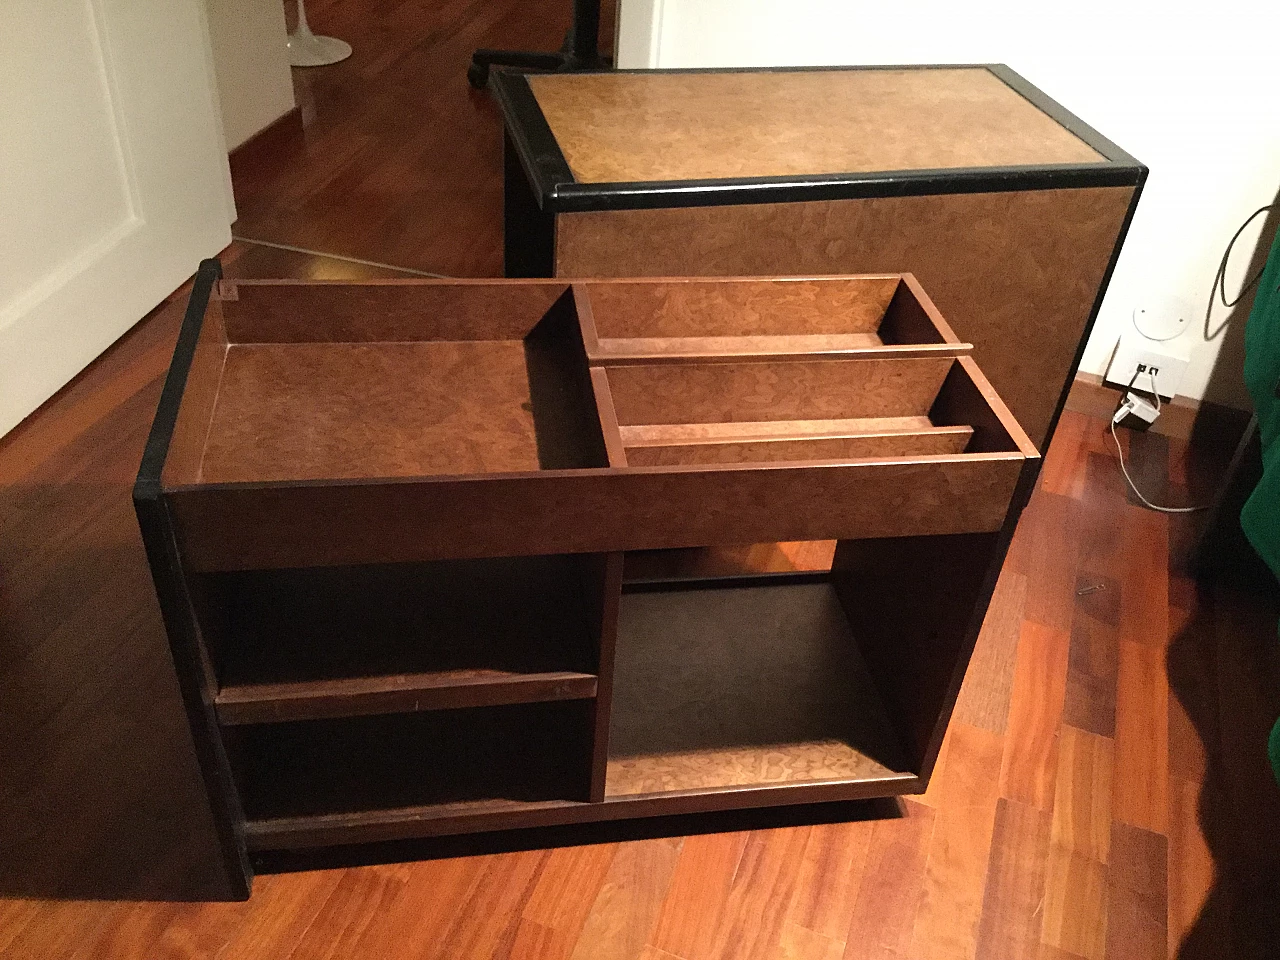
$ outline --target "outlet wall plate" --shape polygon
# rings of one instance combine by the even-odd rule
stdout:
[[[1119,341],[1105,375],[1106,383],[1122,388],[1131,387],[1136,390],[1148,393],[1152,392],[1152,381],[1147,372],[1151,370],[1156,370],[1156,382],[1160,396],[1166,399],[1173,399],[1189,365],[1189,357],[1179,355],[1180,351],[1171,344],[1155,343],[1137,334],[1125,334]]]

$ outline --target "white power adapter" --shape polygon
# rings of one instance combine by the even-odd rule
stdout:
[[[1112,418],[1113,425],[1119,425],[1130,416],[1137,418],[1147,427],[1152,426],[1161,412],[1156,407],[1141,397],[1128,393]]]

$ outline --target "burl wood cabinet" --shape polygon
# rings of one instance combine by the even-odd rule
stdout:
[[[212,260],[199,272],[135,489],[135,502],[227,867],[240,894],[248,896],[253,852],[913,793],[925,788],[1011,533],[1035,472],[1037,452],[930,299],[911,275],[774,280],[226,282]],[[686,580],[653,574],[666,551],[730,544],[837,539],[830,571]]]
[[[927,289],[1035,444],[1044,449],[1063,404],[1147,173],[1142,165],[1004,65],[773,70],[646,71],[527,76],[505,72],[492,80],[506,123],[506,271],[508,276],[619,277],[623,276],[798,275],[912,272]]]

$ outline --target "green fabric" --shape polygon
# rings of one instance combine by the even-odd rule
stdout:
[[[1246,328],[1244,379],[1255,406],[1262,449],[1263,476],[1241,511],[1241,526],[1252,545],[1276,576],[1280,579],[1280,400],[1276,397],[1280,384],[1280,234],[1276,235]],[[1268,753],[1274,775],[1280,784],[1280,720],[1278,720],[1269,738]]]
[[[1278,233],[1261,279],[1245,332],[1244,380],[1255,406],[1262,449],[1263,477],[1242,509],[1241,525],[1252,545],[1276,576],[1280,579],[1280,401],[1275,394],[1280,380],[1280,238]]]

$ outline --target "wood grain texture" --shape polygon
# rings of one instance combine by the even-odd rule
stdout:
[[[1108,866],[1068,848],[1052,844],[1050,849],[1044,899],[1042,937],[1045,943],[1089,960],[1104,960],[1107,942]]]
[[[209,431],[201,477],[204,483],[468,474],[538,470],[547,459],[558,465],[598,466],[585,451],[550,453],[536,410],[539,386],[528,367],[525,344],[515,341],[357,344],[234,345],[228,353],[222,387]]]
[[[630,182],[1057,163],[1102,163],[1104,158],[982,67],[965,69],[768,72],[669,74],[623,73],[529,77],[530,86],[578,182]]]
[[[949,743],[941,776],[944,782],[935,806],[935,818],[913,935],[913,951],[923,957],[954,957],[975,959],[983,908],[983,897],[997,810],[1000,761],[1006,742],[1000,735],[953,721],[948,737]],[[983,876],[984,882],[970,884],[961,878]]]
[[[1006,562],[995,590],[962,686],[954,715],[957,720],[997,733],[1005,733],[1012,700],[1014,670],[1025,602],[1027,577],[1015,570],[1012,563]]]
[[[737,463],[824,460],[841,461],[860,458],[909,457],[963,453],[972,432],[963,428],[932,428],[922,433],[895,433],[841,437],[792,438],[781,436],[749,441],[719,442],[701,439],[671,443],[650,443],[626,447],[628,464],[634,466],[650,466],[710,463]]]
[[[705,422],[827,419],[926,416],[953,362],[946,358],[933,359],[877,360],[860,359],[780,362],[655,364],[612,366],[607,372],[620,425]]]
[[[911,955],[911,940],[922,892],[935,823],[935,814],[932,808],[905,800],[905,815],[902,819],[877,821],[872,829],[866,864],[848,931],[844,960],[893,960]]]
[[[411,342],[519,340],[527,335],[569,288],[565,282],[489,280],[480,281],[394,279],[326,282],[232,280],[224,282],[222,289],[227,338],[236,344]]]
[[[1112,795],[1112,818],[1128,825],[1163,834],[1167,828],[1168,804],[1167,704],[1168,692],[1162,649],[1121,640],[1119,655],[1115,756]]]
[[[1103,864],[1109,863],[1111,827],[1111,789],[1113,762],[1113,745],[1111,740],[1062,724],[1058,748],[1058,768],[1052,818],[1052,843],[1068,848]]]
[[[839,824],[815,824],[810,831],[787,919],[788,928],[803,930],[825,939],[826,943],[794,933],[795,950],[800,956],[814,950],[821,956],[838,944],[837,956],[843,954],[851,917],[864,876],[874,827],[873,823],[856,822]]]
[[[782,282],[751,280],[729,282],[712,278],[640,283],[615,282],[586,284],[599,339],[747,338],[785,336],[875,335],[902,280],[895,276],[847,278],[793,279]]]
[[[1000,774],[1000,794],[1041,810],[1053,809],[1057,768],[1058,733],[1066,678],[1067,635],[1029,621],[1024,623],[1019,642],[1013,685],[1012,706],[1006,732],[1009,742]]]
[[[1162,960],[1168,955],[1166,906],[1167,900],[1167,841],[1165,836],[1114,822],[1111,830],[1114,861],[1108,873],[1107,941],[1106,957],[1119,960]]]
[[[620,471],[586,470],[484,477],[479,480],[386,481],[338,485],[283,485],[266,490],[236,485],[179,488],[167,494],[193,571],[413,561],[432,559],[684,547],[726,542],[760,543],[999,530],[1025,461],[1018,454],[978,453],[916,461],[850,461],[836,465],[770,464],[754,469],[730,464]]]
[[[748,840],[729,890],[722,917],[710,955],[718,960],[744,960],[769,957],[775,955],[797,879],[794,865],[801,861],[811,827],[798,827],[754,832]]]
[[[612,843],[576,847],[566,847],[550,851],[528,899],[523,906],[511,951],[511,960],[567,960],[581,937],[581,932],[611,865],[616,848]]]
[[[611,865],[585,923],[571,960],[631,960],[638,957],[650,939],[680,855],[682,840],[676,837],[656,839],[620,844],[615,850]]]
[[[562,214],[557,219],[556,274],[560,276],[789,275],[913,272],[961,339],[974,344],[974,356],[1035,444],[1041,445],[1074,363],[1074,358],[1132,196],[1131,187],[1015,192]]]
[[[690,960],[705,960],[711,956],[717,931],[720,927],[749,837],[747,833],[691,835],[685,839],[651,938],[651,946],[662,953]]]
[[[984,898],[984,903],[975,956],[984,960],[1014,960],[1035,956],[1039,942],[1050,837],[1050,816],[1045,812],[1015,801],[1000,799],[997,806]]]

